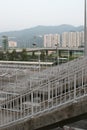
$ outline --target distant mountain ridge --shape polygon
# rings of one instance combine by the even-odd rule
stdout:
[[[9,37],[15,37],[15,38],[14,40],[18,42],[19,41],[21,45],[23,45],[26,43],[23,41],[27,41],[30,45],[31,47],[33,42],[37,42],[38,44],[38,46],[42,46],[43,39],[40,37],[38,36],[42,36],[42,38],[44,34],[53,34],[57,33],[62,34],[63,32],[78,31],[83,31],[84,29],[84,27],[82,26],[75,27],[75,26],[63,24],[64,25],[54,26],[37,26],[32,28],[16,31],[12,31],[0,33],[0,37],[3,37],[1,36],[5,35]],[[33,38],[36,36],[36,39]]]

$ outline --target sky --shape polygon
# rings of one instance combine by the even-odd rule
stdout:
[[[84,0],[0,0],[0,32],[18,30],[20,30],[33,27],[40,25],[53,26],[55,26],[63,24],[70,24],[75,26],[79,26],[84,24]]]

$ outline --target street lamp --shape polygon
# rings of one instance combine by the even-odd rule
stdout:
[[[68,53],[68,63],[69,61],[69,45],[67,45]]]
[[[87,33],[87,11],[86,7],[87,9],[87,4],[86,0],[84,0],[84,55],[87,56],[87,35],[86,37]]]
[[[58,46],[59,48],[59,43],[57,43],[56,45],[55,43],[57,55],[57,63],[59,66],[59,53]]]
[[[36,35],[36,36],[34,36],[34,43],[33,43],[33,46],[36,46],[37,44],[36,44],[36,38],[39,38],[42,39],[42,35]],[[38,46],[38,63],[39,63],[39,72],[40,72],[40,51]],[[38,45],[39,46],[39,45]]]
[[[39,54],[38,54],[38,62],[39,62],[39,72],[40,72],[40,51],[38,50],[38,52]],[[38,48],[39,49],[39,48]]]
[[[38,47],[38,59],[39,69],[39,73],[40,71],[40,52]],[[37,44],[35,43],[32,44],[35,48]]]

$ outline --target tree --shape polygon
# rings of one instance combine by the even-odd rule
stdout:
[[[28,57],[26,49],[23,49],[20,55],[22,61],[27,61],[28,59]]]
[[[4,60],[4,56],[3,52],[0,52],[0,60]]]
[[[18,58],[16,50],[14,49],[10,55],[10,60],[14,61],[17,60],[17,56]]]
[[[12,55],[8,52],[10,51],[6,51],[4,54],[4,60],[9,60],[10,59],[10,55]]]

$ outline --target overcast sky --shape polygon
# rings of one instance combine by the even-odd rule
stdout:
[[[0,32],[5,31],[14,30],[18,30],[33,27],[39,25],[52,25],[69,24],[77,26],[82,25],[83,25],[84,21],[84,0],[0,0]]]

